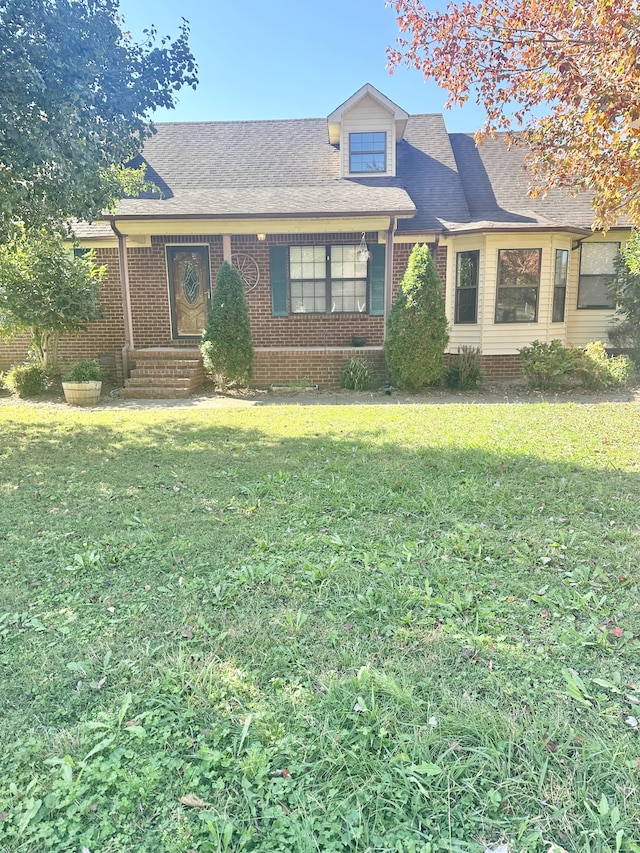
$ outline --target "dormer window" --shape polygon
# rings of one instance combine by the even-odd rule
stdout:
[[[349,133],[349,173],[386,173],[386,132],[370,132],[366,133]]]

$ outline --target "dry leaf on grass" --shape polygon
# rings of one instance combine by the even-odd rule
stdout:
[[[210,802],[205,801],[196,795],[191,793],[179,798],[179,802],[186,806],[194,808],[202,808],[212,806]]]

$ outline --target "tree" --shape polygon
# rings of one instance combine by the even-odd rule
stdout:
[[[416,245],[412,251],[389,315],[385,344],[386,356],[392,379],[399,387],[416,390],[439,379],[444,373],[445,368],[443,355],[449,339],[448,326],[442,292],[442,285],[427,245]]]
[[[618,309],[608,332],[609,339],[614,346],[623,349],[628,349],[636,366],[640,367],[640,232],[634,231],[626,245],[622,248],[616,266],[616,275],[609,288],[611,297]]]
[[[396,9],[401,35],[397,48],[389,49],[390,69],[402,62],[415,67],[449,92],[447,106],[463,104],[472,94],[487,113],[486,125],[476,136],[478,143],[486,133],[522,126],[521,135],[510,134],[510,141],[526,143],[529,149],[527,164],[535,184],[530,191],[532,195],[556,186],[593,192],[594,225],[607,227],[623,216],[640,225],[640,11],[636,0],[465,0],[449,3],[445,12],[428,12],[419,0],[387,0]]]
[[[253,352],[248,304],[246,299],[243,280],[238,271],[227,262],[223,262],[217,275],[211,306],[202,340],[201,349],[206,370],[213,375],[223,384],[237,383],[241,385],[247,385],[251,383],[253,363]]]
[[[63,333],[86,329],[87,323],[103,317],[97,303],[101,281],[106,271],[106,267],[97,268],[91,257],[75,258],[58,236],[43,229],[39,233],[19,234],[0,246],[0,338],[10,338],[19,333],[31,334],[31,352],[33,359],[47,369],[55,368],[57,364],[58,341]]]
[[[188,27],[185,21],[176,40],[162,39],[158,45],[154,28],[145,31],[145,42],[137,45],[123,29],[117,0],[0,0],[0,239],[5,239],[18,222],[36,229],[46,224],[57,225],[70,218],[90,221],[104,209],[111,207],[124,192],[140,187],[140,175],[121,167],[137,155],[145,138],[154,131],[148,117],[157,107],[174,107],[177,91],[184,85],[197,85],[196,68],[188,43]]]

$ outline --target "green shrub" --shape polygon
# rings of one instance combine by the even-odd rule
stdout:
[[[5,379],[6,385],[14,391],[21,398],[35,397],[44,393],[47,387],[48,381],[46,370],[39,364],[24,364],[12,368],[6,375]]]
[[[253,352],[248,305],[246,299],[243,281],[238,271],[227,262],[223,262],[218,273],[212,299],[212,303],[203,335],[201,347],[205,369],[221,384],[231,384],[250,385],[253,369]]]
[[[352,357],[347,362],[341,374],[340,381],[341,388],[358,391],[370,389],[373,386],[374,378],[371,366],[369,362],[363,359]]]
[[[445,373],[444,354],[449,336],[441,283],[428,247],[416,245],[412,251],[397,294],[390,311],[385,348],[388,365],[394,384],[401,388],[416,390],[440,379]]]
[[[616,263],[616,275],[608,287],[612,302],[616,307],[616,312],[612,319],[612,325],[608,330],[608,336],[611,343],[615,348],[628,351],[636,366],[640,368],[640,232],[634,229],[626,245],[622,247]]]
[[[621,355],[613,357],[608,356],[601,341],[595,341],[586,345],[580,356],[577,366],[577,373],[583,387],[592,390],[599,390],[624,386],[630,381],[634,373],[634,363],[628,355]]]
[[[535,340],[530,346],[519,349],[523,371],[528,380],[531,387],[542,390],[553,390],[563,387],[575,373],[576,367],[576,354],[573,349],[564,347],[560,340],[554,339],[549,344]]]
[[[468,390],[480,387],[484,381],[484,372],[481,366],[480,348],[463,346],[458,349],[458,354],[452,359],[445,375],[445,384],[450,388]]]
[[[70,369],[63,374],[63,381],[69,382],[100,381],[102,377],[100,364],[95,360],[81,360],[72,365]]]

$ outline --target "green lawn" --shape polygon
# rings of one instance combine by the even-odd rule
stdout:
[[[636,403],[590,405],[268,406],[242,409],[73,411],[5,405],[0,408],[0,852],[5,853],[120,853],[376,851],[476,851],[508,841],[510,851],[546,851],[552,843],[571,851],[640,851],[640,744],[634,717],[640,717],[640,408]]]

